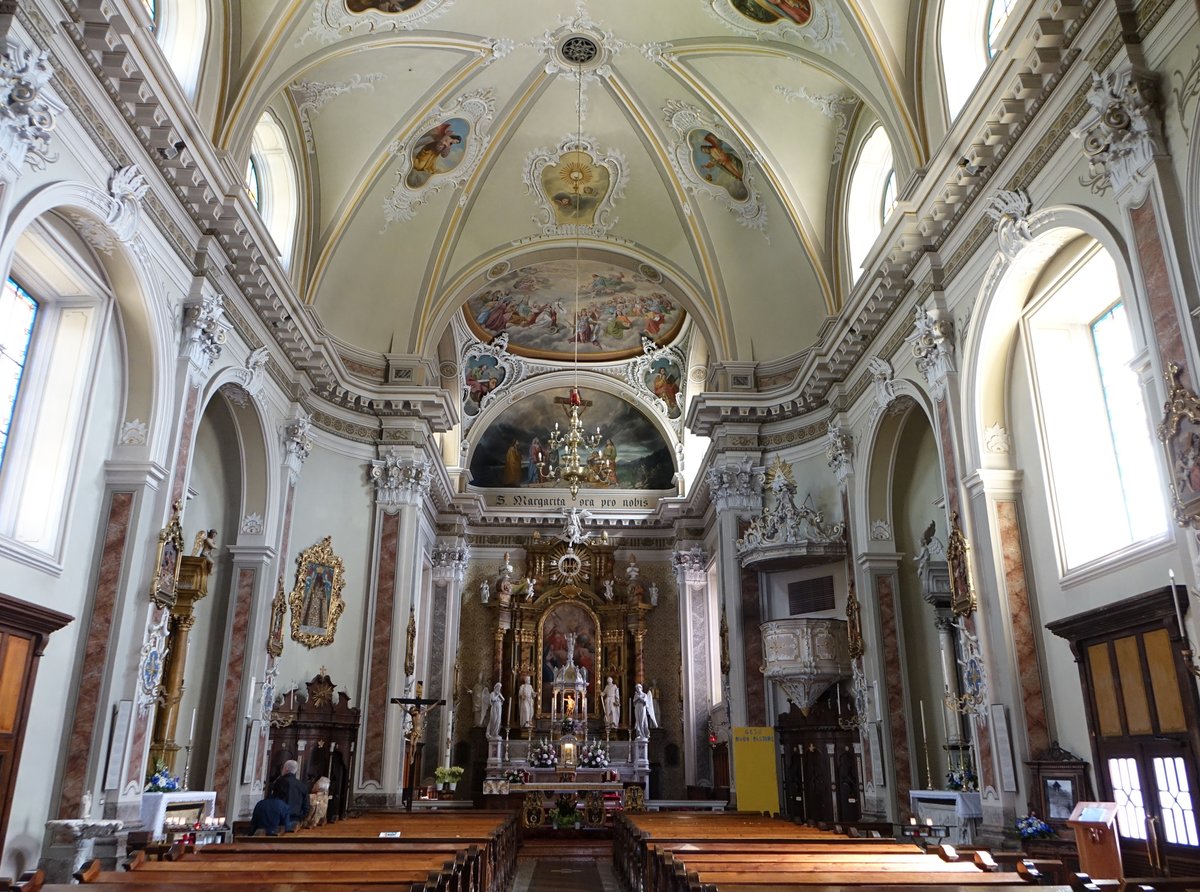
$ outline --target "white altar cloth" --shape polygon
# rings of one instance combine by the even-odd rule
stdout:
[[[163,826],[168,809],[174,810],[179,806],[201,806],[201,817],[214,816],[216,795],[215,791],[179,791],[168,793],[160,793],[146,792],[142,794],[140,817],[143,827],[153,833],[155,839],[164,838]]]
[[[951,832],[950,841],[957,845],[968,845],[973,843],[975,827],[983,815],[981,794],[977,792],[946,790],[910,790],[910,809],[921,824],[931,818],[935,824],[946,824]]]

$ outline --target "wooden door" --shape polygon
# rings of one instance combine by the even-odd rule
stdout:
[[[38,663],[50,634],[70,622],[73,617],[43,608],[0,594],[0,849],[3,848],[34,686]]]

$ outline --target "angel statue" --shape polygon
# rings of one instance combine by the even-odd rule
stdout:
[[[636,684],[633,699],[634,737],[643,741],[649,739],[649,730],[651,726],[659,727],[656,716],[651,692],[644,690],[642,684]]]

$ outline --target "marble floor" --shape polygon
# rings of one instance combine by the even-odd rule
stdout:
[[[519,860],[512,892],[561,892],[568,889],[572,892],[619,892],[619,887],[613,873],[611,861],[607,859],[584,860],[555,858],[523,858]]]

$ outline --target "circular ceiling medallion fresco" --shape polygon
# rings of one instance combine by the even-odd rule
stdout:
[[[579,360],[606,361],[625,359],[641,353],[643,333],[660,345],[671,342],[679,333],[687,316],[677,300],[666,291],[661,274],[644,264],[637,272],[602,261],[582,259],[577,269],[574,259],[540,261],[513,270],[489,282],[465,303],[463,310],[467,324],[478,339],[486,342],[505,332],[508,336],[508,350],[518,356],[571,362],[577,348]]]

